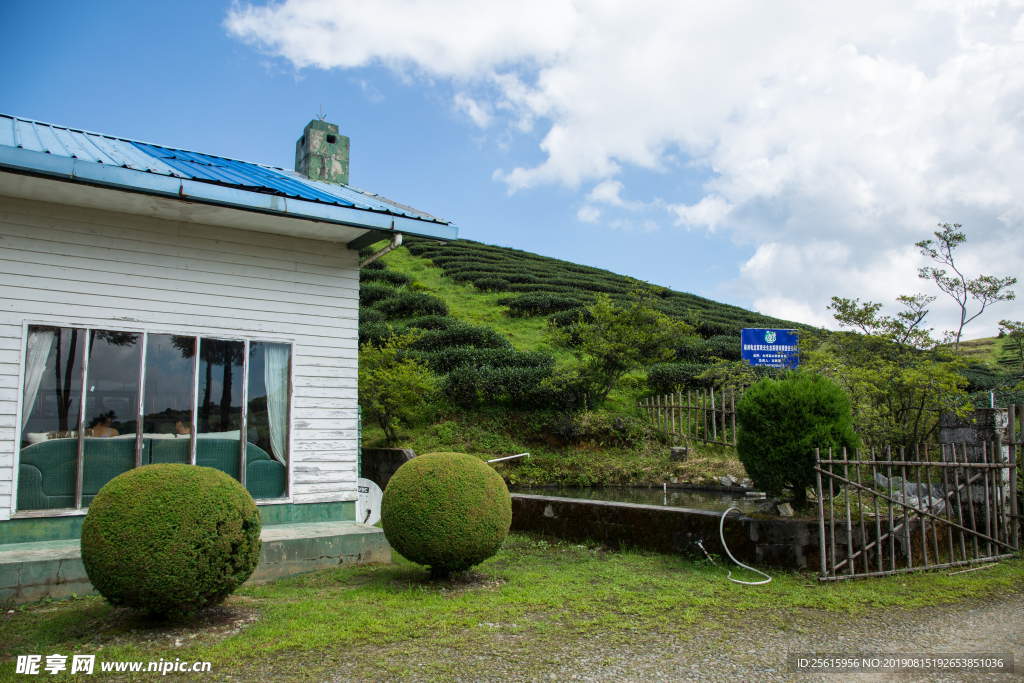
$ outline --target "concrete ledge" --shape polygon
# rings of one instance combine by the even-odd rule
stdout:
[[[352,522],[322,522],[317,523],[267,526],[261,532],[262,545],[260,562],[246,585],[258,584],[330,567],[378,562],[390,563],[391,550],[381,529]],[[94,593],[81,560],[80,540],[64,540],[0,545],[0,605],[10,599],[15,605],[45,598],[62,599]]]
[[[351,522],[326,522],[305,524],[281,525],[263,528],[261,536],[263,542],[260,562],[247,584],[256,584],[336,566],[372,563],[391,563],[391,549],[384,536],[383,530],[377,527]]]

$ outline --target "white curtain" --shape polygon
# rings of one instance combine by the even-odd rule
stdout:
[[[54,337],[54,330],[42,330],[38,331],[30,331],[28,336],[25,377],[23,400],[22,429],[26,426],[36,399]]]
[[[267,392],[267,402],[272,456],[282,464],[286,464],[285,459],[287,450],[288,436],[289,369],[290,353],[290,345],[266,343],[265,348],[265,384]]]

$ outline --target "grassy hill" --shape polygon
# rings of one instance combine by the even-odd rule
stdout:
[[[464,240],[447,244],[413,239],[360,273],[360,343],[379,343],[393,333],[416,329],[420,334],[411,352],[435,371],[442,396],[415,425],[403,429],[401,445],[418,451],[453,450],[493,456],[528,451],[536,457],[530,462],[513,462],[500,468],[510,483],[563,484],[658,483],[672,479],[699,482],[725,474],[741,477],[744,473],[734,454],[708,447],[682,465],[667,462],[667,441],[649,427],[634,406],[639,397],[650,392],[642,373],[627,376],[600,411],[586,411],[570,382],[551,388],[560,368],[570,362],[570,353],[548,342],[548,325],[572,322],[599,292],[621,303],[639,281],[614,273],[522,251]],[[701,339],[680,342],[676,359],[699,364],[712,358],[739,358],[739,330],[744,327],[802,327],[797,324],[655,285],[658,310],[694,325]],[[364,445],[383,445],[384,433],[370,422],[364,425]]]

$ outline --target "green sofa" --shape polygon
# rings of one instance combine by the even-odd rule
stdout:
[[[75,484],[77,472],[77,439],[53,439],[22,448],[20,453],[17,507],[18,511],[73,508],[75,503]],[[87,507],[103,485],[119,474],[133,468],[135,464],[135,441],[131,439],[100,439],[86,438],[84,445],[84,460],[82,506]],[[286,468],[253,443],[246,443],[247,488],[254,499],[284,497],[286,488]],[[222,470],[234,478],[239,479],[238,442],[224,439],[198,439],[196,464]],[[155,439],[143,438],[142,464],[189,463],[189,439]]]

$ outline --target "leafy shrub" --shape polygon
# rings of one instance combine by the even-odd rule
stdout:
[[[547,320],[553,325],[560,328],[566,328],[581,322],[588,324],[592,324],[595,320],[594,314],[587,307],[579,307],[570,309],[550,315]]]
[[[395,288],[387,285],[376,283],[362,283],[359,288],[359,300],[360,306],[372,306],[380,302],[398,295],[400,291]]]
[[[372,307],[360,306],[358,311],[360,324],[369,323],[383,322],[385,318],[384,314]]]
[[[446,329],[435,329],[426,331],[416,339],[411,348],[418,351],[436,351],[450,347],[461,346],[469,346],[479,348],[511,348],[511,342],[500,333],[488,327],[475,326],[460,322]]]
[[[386,538],[393,548],[411,561],[429,566],[433,577],[441,578],[453,572],[464,571],[496,554],[507,536],[512,520],[511,498],[503,479],[491,467],[474,456],[458,453],[430,453],[415,458],[402,465],[391,478],[383,495],[381,519]]]
[[[497,292],[506,291],[511,283],[506,279],[495,277],[486,277],[473,280],[473,286],[482,291],[490,291]]]
[[[417,357],[427,364],[434,373],[445,374],[457,368],[468,366],[477,367],[540,367],[551,368],[555,365],[553,355],[537,352],[524,352],[509,348],[490,348],[453,347],[431,352],[418,352]]]
[[[91,584],[114,606],[123,606],[173,618],[185,617],[224,600],[249,577],[259,562],[261,524],[259,511],[248,491],[231,476],[212,468],[175,464],[156,464],[130,470],[109,481],[97,494],[82,525],[81,557]]]
[[[385,262],[383,258],[372,262],[366,265],[361,267],[360,272],[373,271],[385,270],[387,267]]]
[[[405,332],[405,327],[394,323],[376,322],[360,323],[358,330],[360,348],[367,343],[375,347],[379,347],[387,341],[393,334]]]
[[[700,375],[712,366],[708,364],[690,363],[666,363],[652,366],[648,371],[647,380],[648,389],[655,394],[662,395],[710,387],[711,381],[699,379]]]
[[[394,296],[379,302],[375,306],[387,319],[404,318],[415,316],[447,316],[449,311],[446,303],[441,299],[435,296],[420,292],[401,291]]]
[[[393,287],[402,287],[411,283],[411,278],[407,275],[399,271],[385,269],[375,270],[360,270],[360,283],[372,282],[388,284]]]
[[[517,317],[548,314],[580,307],[583,303],[580,299],[543,293],[504,298],[498,300],[497,304],[508,306],[510,316]]]
[[[737,406],[737,450],[740,459],[756,487],[773,495],[780,495],[784,487],[792,487],[798,507],[806,505],[806,489],[814,482],[815,447],[822,450],[860,447],[860,438],[853,432],[850,401],[845,392],[837,385],[822,375],[803,372],[786,374],[781,380],[764,379],[748,388]]]
[[[377,421],[390,444],[398,440],[397,427],[413,420],[430,399],[434,391],[433,378],[428,368],[408,355],[408,348],[417,333],[410,332],[403,334],[394,334],[385,339],[378,347],[368,344],[360,348],[358,374],[358,401],[367,417]]]

